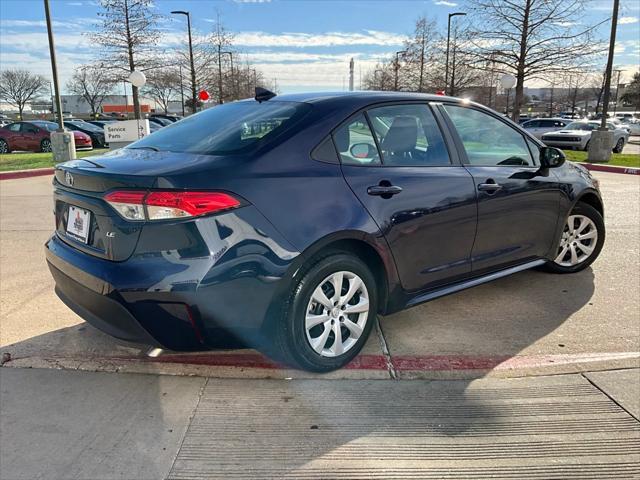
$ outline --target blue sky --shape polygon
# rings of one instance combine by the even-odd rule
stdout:
[[[166,14],[175,9],[188,10],[192,15],[194,29],[203,33],[209,32],[218,11],[225,26],[236,34],[235,45],[270,79],[276,78],[279,89],[284,92],[311,90],[341,90],[346,82],[349,58],[354,56],[356,63],[356,88],[361,74],[366,73],[378,61],[399,50],[406,35],[410,34],[417,16],[426,15],[445,26],[448,12],[464,9],[465,0],[365,1],[257,0],[187,0],[157,0],[154,5],[159,13]],[[50,77],[50,69],[42,0],[0,0],[0,68],[23,67]],[[75,66],[95,59],[95,51],[81,33],[93,29],[97,20],[98,2],[94,0],[50,0],[56,38],[59,67],[64,84]],[[640,61],[640,0],[623,0],[615,64],[625,70],[626,77],[636,70]],[[166,32],[162,42],[165,49],[180,48],[185,37],[185,25],[182,17],[166,19],[161,26]],[[593,0],[588,3],[582,22],[588,24],[598,22],[610,16],[612,0]],[[600,33],[603,39],[608,38],[609,25],[605,25]]]

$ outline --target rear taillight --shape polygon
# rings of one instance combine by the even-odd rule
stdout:
[[[110,192],[105,196],[105,200],[126,220],[134,221],[175,219],[205,215],[234,208],[240,206],[240,201],[231,195],[220,192],[186,191],[141,191],[122,190]]]

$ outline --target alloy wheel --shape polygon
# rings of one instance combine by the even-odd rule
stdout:
[[[41,144],[41,148],[42,152],[51,152],[51,144],[50,140],[44,139]]]
[[[369,295],[365,284],[361,278],[353,272],[345,271],[341,271],[330,274],[314,290],[306,310],[305,323],[305,329],[308,342],[312,349],[318,354],[325,357],[334,357],[342,355],[353,348],[362,334],[369,315]]]
[[[621,138],[617,141],[616,145],[615,149],[614,149],[616,153],[621,153],[624,147],[624,140],[625,139]]]
[[[0,140],[0,154],[3,154],[8,153],[8,145],[5,140]]]
[[[582,215],[570,215],[567,220],[562,235],[557,256],[554,261],[557,264],[564,267],[572,267],[581,263],[591,256],[596,246],[598,238],[598,232],[595,224],[589,217]]]

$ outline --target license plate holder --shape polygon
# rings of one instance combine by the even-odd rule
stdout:
[[[66,228],[66,233],[73,238],[84,243],[88,243],[89,230],[91,218],[91,212],[82,208],[71,205],[68,206],[68,216]]]

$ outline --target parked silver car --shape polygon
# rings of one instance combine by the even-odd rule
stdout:
[[[546,145],[566,149],[571,149],[588,150],[589,143],[592,131],[598,129],[600,125],[600,121],[578,121],[569,123],[564,129],[542,135],[541,139]],[[629,131],[608,121],[606,127],[614,132],[612,147],[614,153],[621,153],[629,137]]]
[[[564,118],[541,118],[527,121],[522,124],[522,127],[537,138],[541,139],[544,134],[560,130],[562,129],[572,121]]]

